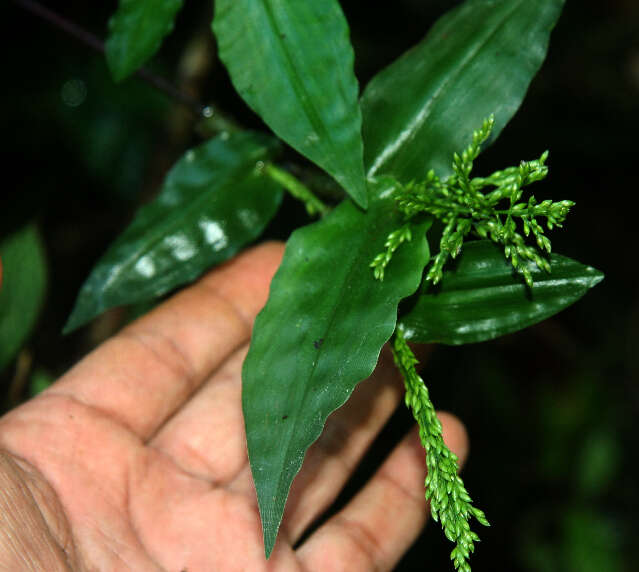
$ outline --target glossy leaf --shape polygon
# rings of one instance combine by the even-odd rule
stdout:
[[[220,57],[228,69],[235,88],[251,108],[256,111],[278,136],[334,177],[360,206],[366,208],[367,200],[363,164],[363,152],[361,136],[361,114],[358,101],[358,84],[353,71],[354,57],[347,23],[337,0],[314,0],[310,2],[295,0],[216,0],[213,28],[217,38]]]
[[[453,153],[465,148],[472,133],[491,114],[495,114],[494,140],[519,107],[531,81],[544,60],[551,32],[562,10],[564,0],[468,0],[442,17],[421,42],[376,76],[365,89],[362,100],[364,120],[365,162],[368,176],[390,174],[404,182],[414,179],[422,179],[431,167],[441,179],[450,174]]]
[[[367,212],[361,211],[348,200],[320,222],[296,231],[289,239],[282,264],[273,280],[269,300],[256,320],[250,349],[243,368],[243,405],[250,463],[257,491],[267,557],[272,550],[290,486],[302,463],[306,450],[319,435],[329,414],[345,402],[358,382],[370,375],[376,365],[382,346],[394,332],[399,301],[416,290],[429,255],[425,236],[426,224],[416,229],[411,242],[402,245],[389,265],[384,281],[376,280],[369,265],[374,256],[383,249],[385,237],[401,223],[390,196],[372,198]]]
[[[0,257],[2,261],[2,284],[0,290],[0,372],[6,367],[20,349],[31,332],[39,315],[43,303],[46,290],[47,274],[46,261],[41,239],[35,225],[29,225],[0,240]]]
[[[113,77],[116,81],[121,81],[133,73],[157,52],[164,38],[172,31],[175,17],[183,5],[183,0],[120,0],[118,8],[109,22],[109,32],[105,47],[107,62]]]
[[[445,271],[441,285],[436,287],[429,285],[419,294],[413,307],[401,318],[400,323],[407,339],[416,342],[439,342],[454,345],[488,340],[522,329],[547,318],[576,302],[591,288],[603,279],[603,274],[596,269],[559,255],[551,255],[551,274],[541,271],[534,264],[528,263],[535,283],[530,291],[503,256],[503,249],[488,241],[467,242],[457,262]]]
[[[256,162],[268,159],[274,148],[272,139],[249,132],[240,132],[215,138],[185,154],[169,172],[159,195],[154,201],[140,209],[132,223],[114,243],[96,265],[81,290],[73,312],[65,328],[67,332],[79,327],[109,307],[152,299],[193,280],[212,266],[228,259],[260,234],[279,207],[282,196],[281,188],[255,168]]]

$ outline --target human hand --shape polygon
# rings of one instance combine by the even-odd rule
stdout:
[[[331,505],[357,464],[402,397],[404,388],[387,354],[369,380],[362,382],[346,405],[329,417],[324,433],[309,450],[300,473],[294,482],[277,543],[270,559],[265,561],[256,498],[247,457],[241,406],[241,365],[246,352],[254,317],[266,301],[269,282],[281,258],[282,245],[272,243],[256,247],[203,278],[128,327],[94,351],[45,392],[0,419],[0,494],[0,570],[62,570],[206,572],[319,570],[353,571],[390,570],[416,538],[428,515],[424,495],[424,453],[414,430],[400,443],[370,481],[346,507],[321,526],[298,547],[296,543],[310,524]],[[463,460],[468,447],[464,429],[454,417],[441,414],[447,445]]]

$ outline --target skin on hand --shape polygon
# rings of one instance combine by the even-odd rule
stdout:
[[[241,405],[241,365],[247,350],[253,320],[266,301],[269,283],[282,257],[283,245],[270,243],[253,248],[212,272],[103,344],[43,393],[0,419],[0,501],[0,569],[56,571],[239,571],[390,570],[419,534],[428,515],[424,494],[425,461],[416,430],[410,432],[353,500],[297,546],[305,529],[332,504],[359,461],[403,397],[403,385],[386,351],[373,375],[358,386],[347,404],[329,417],[323,434],[310,448],[292,488],[277,543],[270,559],[265,561],[257,503],[247,457]],[[468,452],[464,427],[452,415],[441,414],[447,445],[463,460]]]

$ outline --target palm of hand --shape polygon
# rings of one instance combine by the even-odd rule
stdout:
[[[380,367],[369,381],[360,385],[348,405],[331,416],[324,434],[309,451],[302,471],[295,481],[276,548],[268,563],[264,558],[259,516],[246,453],[240,398],[240,372],[254,316],[265,301],[268,283],[282,253],[278,245],[267,245],[247,253],[180,294],[96,350],[45,393],[0,419],[0,446],[21,460],[24,478],[55,541],[64,549],[73,570],[115,570],[195,572],[249,570],[389,570],[420,531],[427,511],[423,499],[423,453],[413,433],[401,443],[371,481],[346,508],[326,522],[297,549],[292,549],[304,531],[333,501],[358,460],[400,400],[401,388],[391,370]],[[443,417],[453,448],[465,449],[463,429],[449,417]]]

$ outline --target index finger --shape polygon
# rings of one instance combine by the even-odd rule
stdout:
[[[278,243],[266,243],[249,250],[204,277],[126,328],[96,349],[73,368],[44,394],[68,396],[100,411],[126,426],[144,440],[149,439],[156,431],[192,394],[213,371],[235,350],[249,339],[255,317],[266,301],[270,281],[281,260],[284,245]]]

